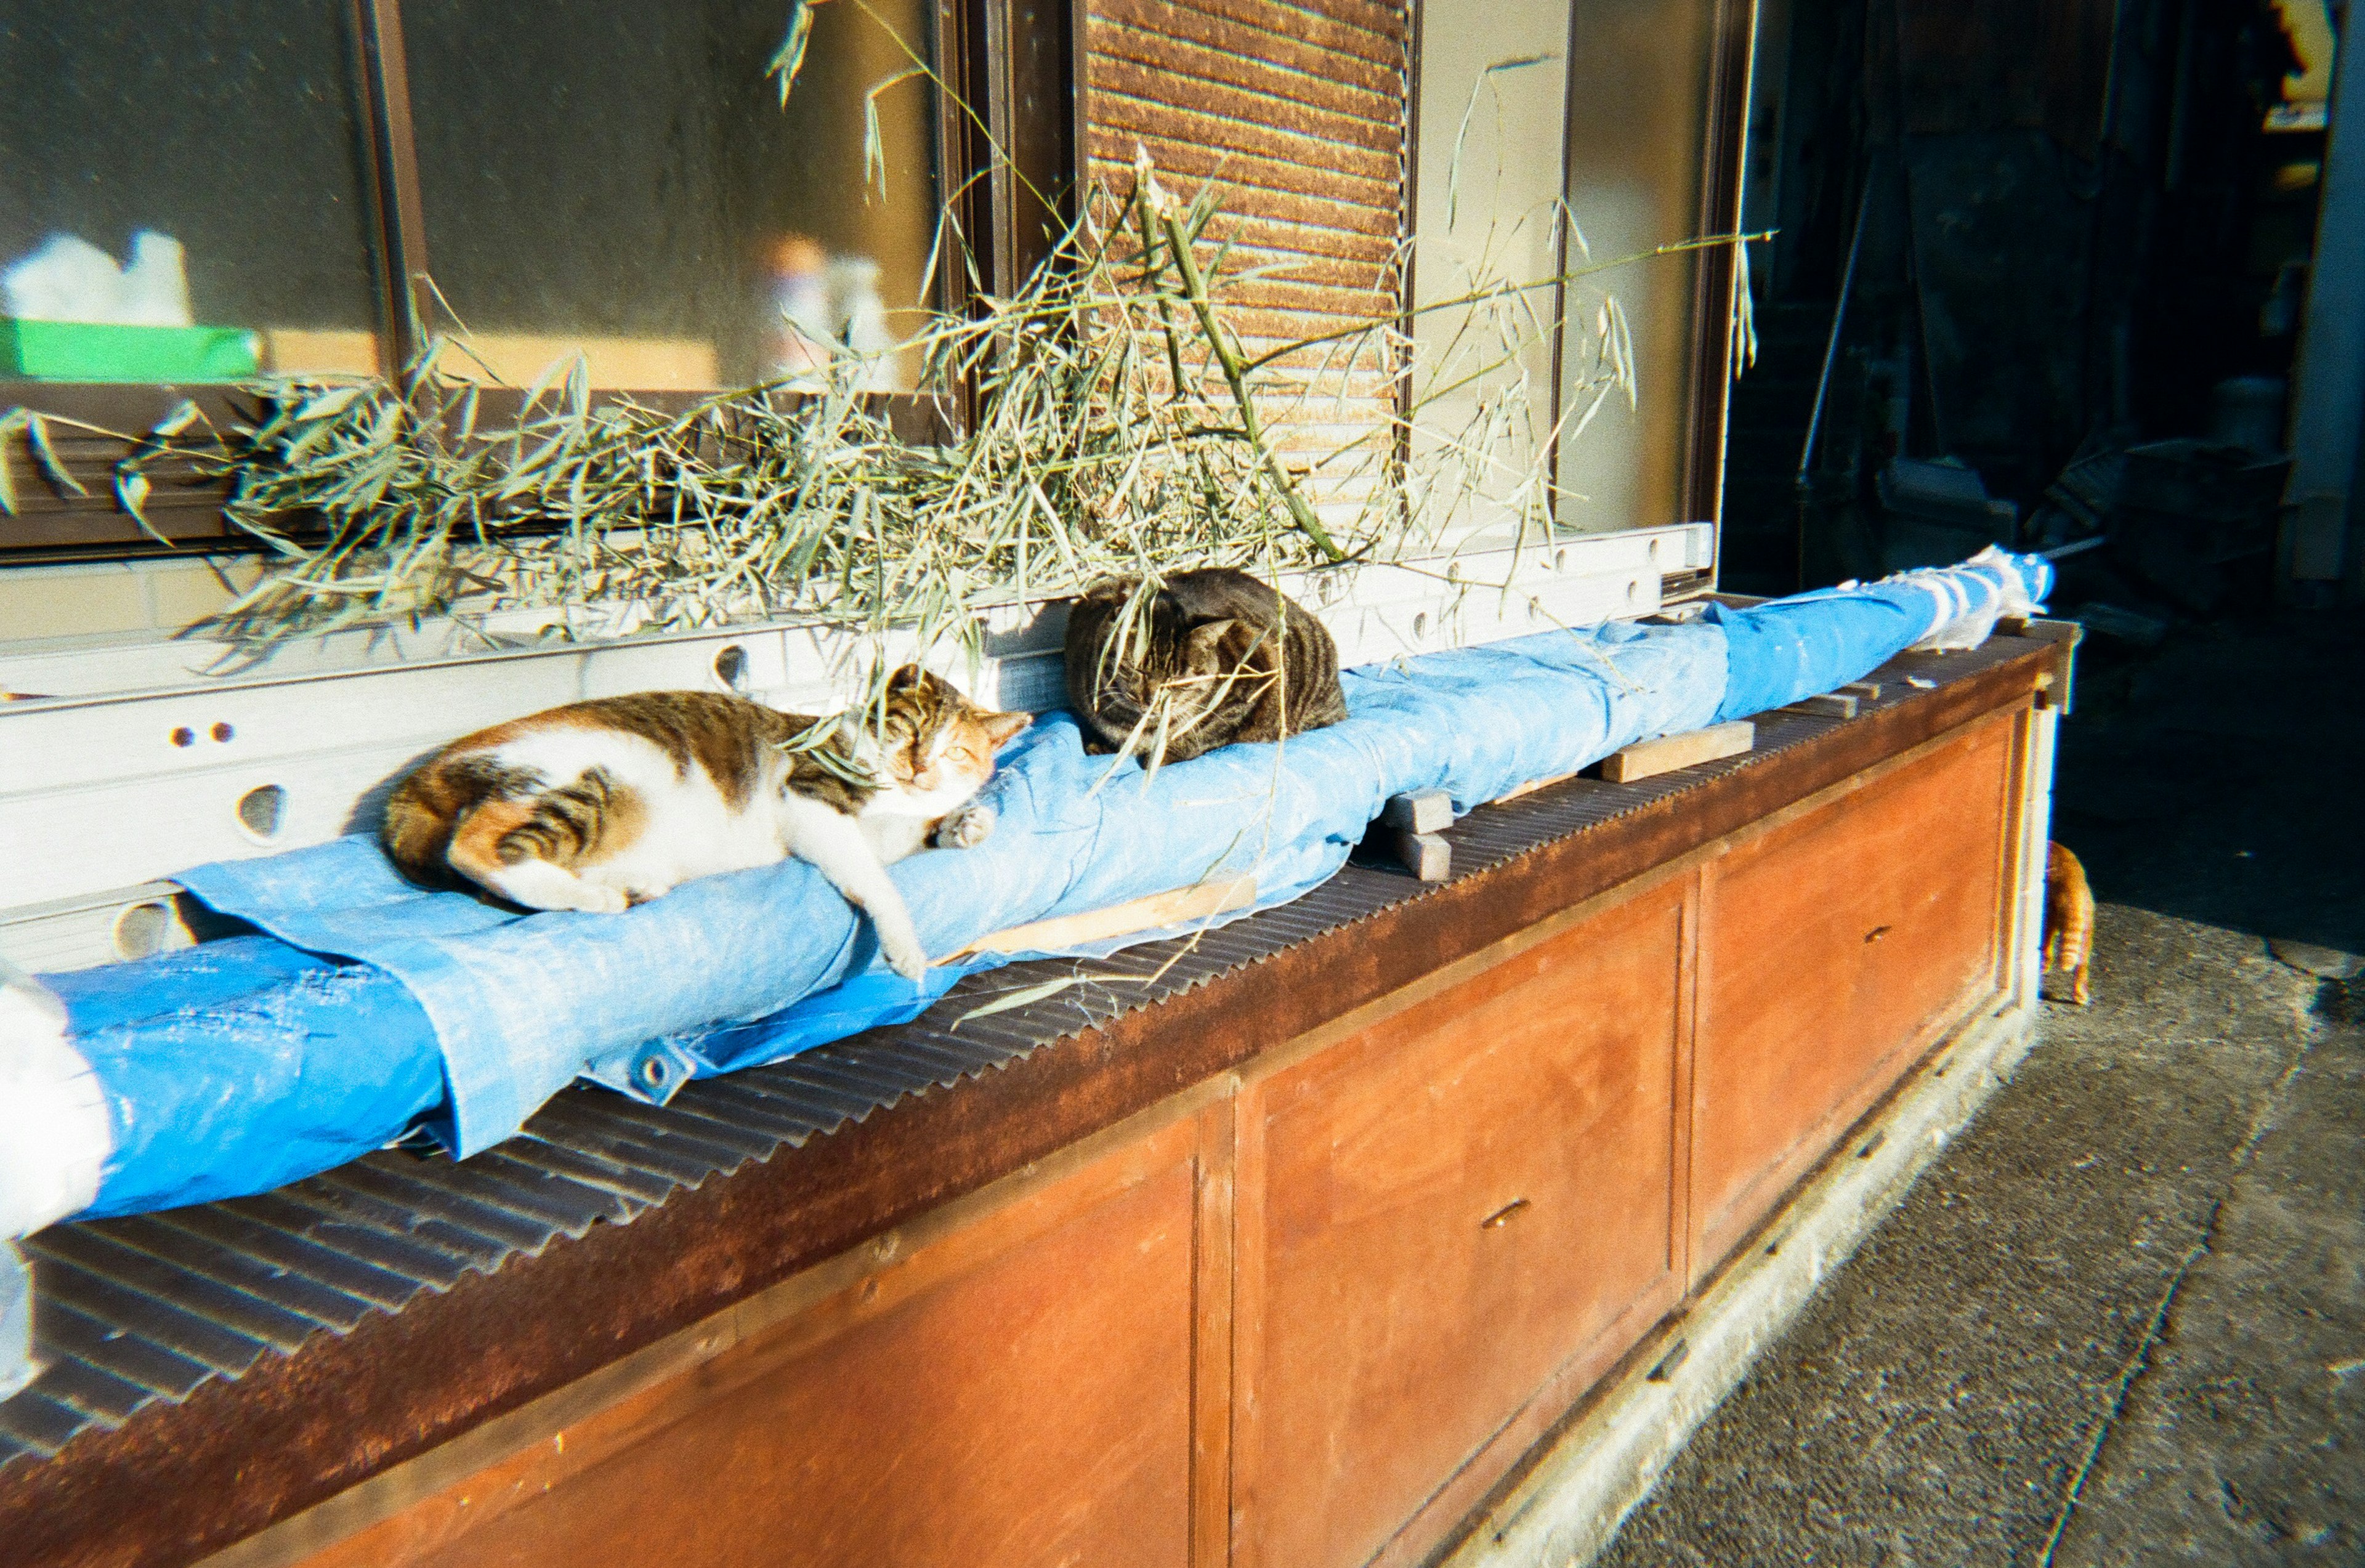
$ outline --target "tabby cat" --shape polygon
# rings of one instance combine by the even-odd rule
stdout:
[[[1090,752],[1115,752],[1127,747],[1164,761],[1182,761],[1234,742],[1268,742],[1339,722],[1348,716],[1340,687],[1336,643],[1317,619],[1245,571],[1210,567],[1171,576],[1149,600],[1145,622],[1126,613],[1141,579],[1114,577],[1096,584],[1072,606],[1065,636],[1065,680]]]
[[[695,877],[775,863],[790,854],[813,864],[876,925],[882,951],[897,972],[916,980],[927,964],[910,915],[884,867],[929,844],[959,848],[982,841],[993,825],[992,808],[970,802],[993,772],[993,753],[1029,724],[1028,714],[984,711],[932,673],[907,666],[889,678],[881,716],[867,725],[844,724],[816,749],[788,749],[813,722],[731,695],[661,691],[580,702],[488,729],[454,742],[402,780],[388,801],[383,840],[393,861],[414,879],[432,881],[446,868],[529,909],[620,912]]]
[[[2042,959],[2046,970],[2068,970],[2071,976],[2071,1001],[2082,1007],[2090,1002],[2088,970],[2091,951],[2095,901],[2082,866],[2073,853],[2057,842],[2048,842]]]

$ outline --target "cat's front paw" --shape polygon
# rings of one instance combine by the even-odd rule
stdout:
[[[938,848],[969,848],[981,844],[991,834],[997,822],[997,813],[991,804],[973,802],[963,806],[943,819],[938,824],[933,836],[933,844]]]
[[[915,982],[923,980],[928,967],[928,961],[925,952],[915,943],[889,942],[883,945],[885,956],[891,967],[904,979]]]

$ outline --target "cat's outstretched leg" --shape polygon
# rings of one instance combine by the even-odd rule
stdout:
[[[483,875],[472,870],[468,873],[510,901],[532,909],[548,911],[568,910],[608,913],[623,913],[633,902],[625,892],[588,880],[565,868],[543,860],[526,859]]]
[[[819,802],[790,797],[789,847],[792,854],[816,868],[853,905],[869,914],[878,933],[882,952],[896,972],[915,982],[925,975],[928,960],[901,894],[855,819]]]

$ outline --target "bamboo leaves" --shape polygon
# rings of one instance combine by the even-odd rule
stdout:
[[[817,0],[790,0],[783,40],[768,64],[764,74],[778,78],[779,103],[785,108],[796,78],[801,69],[809,47],[813,22],[813,6]]]
[[[40,415],[28,413],[24,426],[28,445],[38,467],[52,485],[79,496],[88,496],[88,491],[71,473],[56,454],[49,434],[50,420]]]

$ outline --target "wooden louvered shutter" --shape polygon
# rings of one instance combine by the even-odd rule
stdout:
[[[1410,27],[1407,6],[1350,0],[1093,0],[1082,39],[1086,174],[1116,194],[1131,191],[1137,147],[1147,150],[1167,181],[1186,196],[1212,178],[1227,188],[1213,237],[1232,241],[1231,271],[1286,263],[1286,270],[1249,281],[1230,296],[1231,318],[1244,333],[1269,343],[1311,336],[1357,320],[1395,319],[1399,316]],[[1364,353],[1351,366],[1307,353],[1295,367],[1317,396],[1289,399],[1277,441],[1286,454],[1312,455],[1364,434],[1376,458],[1390,439],[1401,353],[1392,345]],[[1328,510],[1351,500],[1332,483],[1314,487]],[[1378,464],[1362,464],[1362,485],[1379,481]]]

